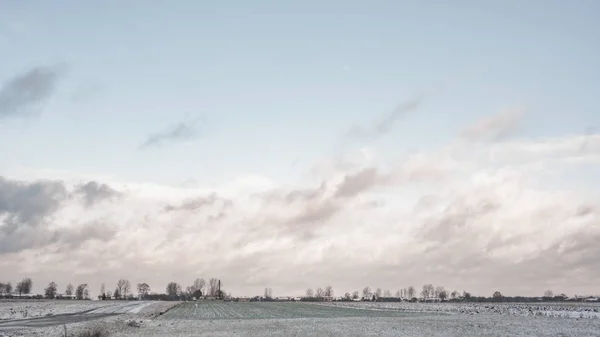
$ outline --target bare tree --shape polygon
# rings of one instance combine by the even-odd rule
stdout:
[[[167,284],[166,291],[167,295],[172,296],[176,296],[180,294],[181,292],[181,286],[178,284],[174,282],[171,282]]]
[[[125,294],[124,289],[126,281],[125,279],[119,279],[117,283],[115,292],[115,296],[119,295],[119,298],[125,298]]]
[[[399,290],[397,290],[395,294],[395,297],[398,298],[402,298],[402,292]]]
[[[447,299],[448,295],[447,291],[442,287],[438,287],[436,290],[437,296],[441,301],[445,301]]]
[[[427,298],[431,298],[434,296],[434,292],[435,290],[432,284],[427,284],[423,286],[421,294],[422,298],[426,299]]]
[[[353,300],[354,299],[358,299],[359,297],[359,291],[354,291],[352,295]]]
[[[124,279],[120,279],[117,283],[117,288],[120,295],[123,299],[126,299],[131,290],[131,286],[129,281]]]
[[[546,290],[544,293],[544,297],[547,298],[552,298],[554,297],[554,293],[550,290]]]
[[[73,294],[74,288],[72,284],[70,283],[69,283],[66,288],[65,293],[65,295],[70,296],[74,295]]]
[[[89,298],[88,284],[80,284],[76,289],[75,294],[77,299],[80,300],[86,299]]]
[[[121,299],[121,295],[118,288],[119,287],[115,288],[114,293],[114,299],[119,300],[117,299]]]
[[[391,291],[388,289],[386,289],[383,293],[383,297],[386,298],[391,298],[392,296]]]
[[[309,287],[306,291],[306,297],[308,298],[312,298],[314,295],[314,293],[312,289],[310,288]]]
[[[198,290],[199,291],[203,294],[203,290],[206,285],[206,281],[202,278],[196,278],[194,281],[192,287],[191,285],[192,294],[197,294]]]
[[[459,295],[458,291],[456,290],[454,290],[451,294],[451,296],[450,294],[451,299],[456,299]]]
[[[105,284],[103,283],[102,282],[100,291],[101,295],[105,295]]]
[[[4,283],[0,283],[0,295],[6,294],[8,295],[12,293],[13,288],[11,283],[9,282],[5,284]]]
[[[57,289],[57,284],[54,282],[50,282],[47,288],[45,288],[45,297],[49,299],[53,299],[56,297]]]
[[[109,299],[111,299],[113,294],[112,293],[110,290],[108,292],[107,290],[106,297]]]
[[[471,293],[467,292],[463,290],[463,297],[466,301],[467,300],[471,299]]]
[[[333,297],[334,295],[334,291],[332,287],[333,286],[326,286],[325,291],[325,296],[328,297]]]
[[[325,296],[325,292],[324,289],[319,287],[319,289],[318,287],[315,294],[317,298],[323,298]]]
[[[443,301],[444,300],[447,298],[447,293],[443,286],[439,286],[435,288],[434,294],[434,298],[438,298]]]
[[[149,294],[150,290],[150,286],[146,283],[140,283],[136,285],[138,286],[137,287],[138,294],[141,300],[145,299],[148,294]]]
[[[362,294],[364,299],[370,299],[371,295],[371,289],[368,285],[367,287],[363,288]]]
[[[19,294],[20,295],[24,294],[28,294],[31,292],[32,286],[32,282],[31,278],[24,278],[23,280],[18,283],[17,282],[16,290]]]
[[[407,292],[408,298],[411,299],[415,297],[416,291],[414,287],[413,286],[409,286]]]
[[[214,296],[213,297],[218,295],[218,279],[214,278],[211,278],[209,281],[209,290],[208,292],[210,296]]]
[[[375,294],[376,298],[380,298],[382,296],[382,292],[381,288],[377,288]]]
[[[272,299],[273,298],[272,295],[272,289],[270,288],[265,288],[264,291],[264,298],[268,299]]]

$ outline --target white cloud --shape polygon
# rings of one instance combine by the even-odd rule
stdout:
[[[33,277],[38,291],[48,282],[87,282],[96,290],[102,281],[112,285],[118,278],[127,277],[133,282],[146,281],[160,292],[171,279],[186,284],[197,276],[222,278],[226,288],[234,293],[256,294],[267,285],[281,294],[299,294],[307,287],[333,285],[339,293],[367,286],[387,288],[432,283],[488,295],[497,288],[507,293],[540,294],[545,284],[554,284],[560,292],[594,290],[574,281],[562,282],[564,274],[577,271],[583,279],[600,279],[597,259],[600,249],[592,238],[600,238],[599,204],[585,190],[568,184],[540,185],[538,175],[550,159],[555,166],[578,170],[572,158],[586,158],[585,162],[593,165],[600,152],[600,135],[575,135],[543,140],[527,139],[509,140],[496,139],[494,143],[468,143],[457,141],[434,151],[416,153],[390,167],[365,148],[349,158],[353,165],[340,165],[340,160],[333,160],[314,171],[319,182],[294,186],[282,185],[263,176],[243,175],[222,186],[195,186],[176,187],[116,181],[100,181],[123,195],[118,199],[104,199],[87,208],[82,197],[62,198],[57,208],[35,208],[44,212],[43,221],[37,223],[38,238],[2,254],[0,261],[0,275],[8,275],[13,281],[26,275]],[[15,203],[0,209],[0,238],[10,239],[9,222],[20,209]],[[70,194],[82,183],[82,179],[63,179],[65,188]],[[28,181],[9,186],[27,186],[40,176],[36,175]],[[23,231],[31,227],[30,223],[19,223]],[[559,182],[562,177],[549,175]],[[164,210],[170,204],[173,211]]]

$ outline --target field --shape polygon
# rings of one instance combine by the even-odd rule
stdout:
[[[474,315],[486,314],[516,316],[523,316],[567,318],[594,319],[600,319],[600,304],[596,303],[585,304],[568,302],[566,303],[542,303],[538,304],[534,303],[523,304],[519,303],[422,303],[390,302],[386,303],[378,302],[333,302],[324,305],[342,308],[360,308],[372,310],[389,310],[405,312],[442,313]]]
[[[354,317],[399,317],[411,315],[415,315],[415,313],[392,311],[360,310],[362,309],[317,305],[308,303],[264,302],[248,302],[244,303],[228,302],[205,301],[197,304],[190,302],[186,303],[174,308],[161,317],[161,319],[173,320],[174,319],[192,320],[239,319],[279,319],[302,318],[331,318]]]
[[[79,312],[97,308],[108,305],[106,302],[94,301],[85,301],[63,300],[59,301],[45,300],[0,300],[0,320],[18,319],[38,317],[44,316]]]
[[[531,312],[544,312],[543,306],[536,307],[525,304],[502,305],[500,311],[487,304],[449,304],[391,303],[339,303],[323,304],[301,303],[248,303],[200,302],[196,308],[195,303],[188,302],[172,309],[158,319],[146,322],[138,329],[115,331],[114,336],[147,336],[151,337],[166,336],[182,337],[187,336],[437,336],[499,336],[600,336],[600,319],[592,317],[582,319],[569,316],[533,315],[525,314]],[[571,306],[551,305],[558,313],[567,307],[572,313],[594,312],[595,306]]]
[[[261,302],[243,303],[212,301],[180,303],[161,315],[148,315],[136,310],[90,322],[68,324],[70,333],[85,330],[91,325],[101,325],[109,329],[110,337],[209,336],[410,336],[464,337],[483,336],[550,336],[554,337],[575,336],[600,336],[600,318],[598,314],[599,305],[564,304],[465,304],[381,303],[361,302],[316,304],[312,303],[269,303]],[[60,326],[20,331],[6,336],[39,336],[58,337],[63,334]],[[152,311],[159,307],[167,308],[167,302],[153,302],[142,311]],[[125,307],[132,305],[125,303]]]

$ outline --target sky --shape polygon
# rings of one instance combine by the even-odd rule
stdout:
[[[176,1],[7,1],[0,3],[0,283],[31,276],[37,293],[53,280],[63,289],[67,283],[88,283],[94,294],[103,282],[110,288],[120,278],[146,283],[161,293],[170,280],[189,286],[196,277],[222,279],[224,289],[235,295],[258,295],[268,286],[275,296],[304,294],[305,289],[332,286],[337,295],[369,287],[395,290],[429,283],[488,297],[497,290],[507,295],[541,296],[546,289],[568,294],[600,294],[600,130],[600,3],[596,1],[431,1]]]

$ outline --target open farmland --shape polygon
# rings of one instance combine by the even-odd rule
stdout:
[[[442,309],[437,312],[431,310],[418,312],[380,307],[370,307],[356,308],[308,303],[255,303],[201,302],[196,309],[195,303],[188,302],[172,309],[158,319],[144,322],[140,328],[115,330],[111,336],[118,337],[132,336],[149,337],[168,336],[172,337],[203,336],[338,336],[442,336],[446,337],[503,336],[546,336],[550,337],[579,336],[600,336],[600,319],[571,319],[559,317],[535,316],[531,317],[523,316],[508,317],[487,311],[478,315],[455,312],[446,315]],[[383,303],[364,303],[378,305]]]
[[[47,300],[0,300],[0,320],[6,320],[30,318],[54,315],[80,312],[104,307],[110,304],[106,302],[94,301]]]
[[[490,309],[484,311],[486,304],[467,304],[373,303],[369,302],[328,304],[260,302],[242,303],[214,301],[185,302],[160,315],[139,314],[130,312],[118,315],[113,315],[90,322],[67,324],[70,333],[85,331],[91,326],[102,326],[108,329],[108,337],[137,337],[238,336],[441,336],[446,337],[503,336],[545,336],[549,337],[580,336],[600,336],[600,319],[591,318],[583,319],[538,315],[531,316],[519,315],[508,316]],[[6,336],[61,337],[63,333],[61,325],[44,328],[7,332]],[[141,311],[149,310],[161,306],[161,302],[156,302]],[[503,306],[528,307],[528,304],[503,304]],[[574,306],[572,312],[587,308]]]
[[[301,318],[329,318],[352,317],[397,317],[410,315],[415,313],[392,311],[382,311],[366,310],[359,308],[353,308],[326,306],[297,302],[248,302],[244,303],[232,302],[207,301],[203,302],[199,302],[196,308],[196,303],[189,302],[176,307],[167,312],[161,319],[182,319],[189,320],[208,319],[212,320],[219,319],[278,319]]]
[[[447,303],[419,303],[397,302],[334,302],[321,305],[339,308],[350,308],[372,310],[390,310],[404,312],[443,313],[473,315],[485,314],[492,315],[524,316],[565,318],[588,319],[600,319],[600,304],[596,303],[574,303],[570,302],[556,303]]]

